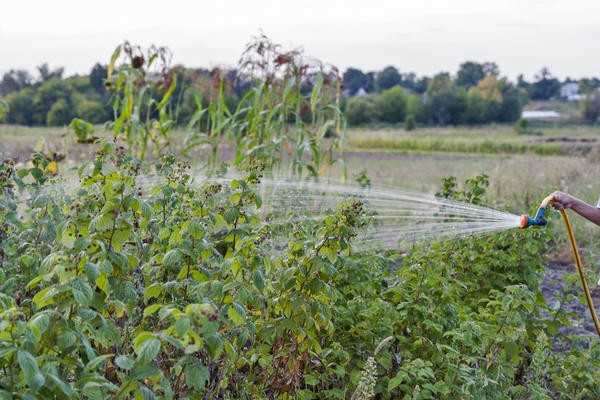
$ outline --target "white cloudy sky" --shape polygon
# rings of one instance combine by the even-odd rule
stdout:
[[[235,63],[245,43],[261,29],[275,40],[287,45],[302,46],[310,55],[342,67],[355,66],[365,69],[378,69],[388,64],[396,65],[400,70],[428,74],[442,70],[454,72],[459,64],[466,59],[481,61],[492,60],[498,63],[503,73],[513,78],[522,71],[530,78],[543,66],[548,66],[556,75],[578,77],[600,74],[600,1],[596,0],[243,0],[219,1],[185,0],[0,0],[0,72],[14,67],[31,69],[45,60],[53,66],[65,66],[68,73],[87,72],[94,62],[107,60],[113,48],[124,39],[143,44],[167,45],[172,49],[176,61],[191,66],[210,66]]]

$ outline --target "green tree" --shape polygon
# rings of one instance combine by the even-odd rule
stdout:
[[[22,125],[32,125],[36,123],[35,108],[33,97],[35,92],[33,88],[29,87],[17,92],[12,93],[6,97],[6,101],[8,104],[8,111],[5,118],[7,123]]]
[[[468,61],[461,64],[458,71],[456,80],[456,84],[468,88],[477,85],[477,83],[485,77],[485,73],[482,64],[476,62]]]
[[[582,115],[584,120],[591,123],[595,123],[599,121],[600,115],[600,93],[596,93],[586,96],[584,103],[583,101],[583,106]]]
[[[440,73],[435,76],[429,84],[426,96],[426,104],[428,117],[430,122],[437,125],[458,124],[464,122],[464,115],[467,108],[467,91],[463,88],[457,87],[451,79],[449,73]]]
[[[70,121],[74,118],[73,110],[71,105],[69,105],[65,99],[59,99],[52,105],[47,115],[46,124],[49,126],[63,126],[68,125]]]
[[[548,68],[544,67],[536,76],[536,80],[529,88],[529,97],[533,100],[548,100],[555,97],[559,94],[561,85],[559,80],[557,78],[553,77]]]
[[[353,97],[348,100],[346,108],[346,116],[347,120],[350,125],[362,125],[377,121],[377,108],[373,99],[369,96],[363,96],[361,97]]]
[[[378,89],[382,91],[393,87],[401,84],[402,78],[397,68],[393,66],[387,66],[381,71],[376,75],[376,85]]]
[[[77,116],[81,118],[94,124],[102,123],[107,121],[111,119],[110,109],[99,101],[93,100],[89,100],[84,98],[76,101],[76,112]]]
[[[467,61],[460,65],[457,75],[456,82],[457,85],[469,88],[474,86],[487,76],[499,74],[498,66],[492,62],[479,63],[471,61]]]
[[[97,93],[102,94],[106,93],[105,82],[107,75],[107,67],[99,63],[96,63],[91,70],[89,76],[89,81],[91,86]]]
[[[343,84],[344,88],[348,93],[349,95],[353,96],[362,88],[366,90],[369,84],[369,80],[366,74],[359,69],[350,67],[344,72],[343,77]]]
[[[52,113],[57,117],[52,116],[52,121],[56,121],[60,125],[68,123],[73,116],[73,108],[72,89],[66,81],[58,78],[52,78],[41,84],[36,90],[34,97],[34,105],[35,109],[34,116],[34,123],[41,125],[48,123],[48,115],[52,107],[58,102],[62,100],[62,102],[56,106],[56,110]],[[64,114],[63,108],[68,109],[72,116],[66,120],[60,119],[60,115]]]
[[[27,70],[14,70],[12,69],[4,74],[3,73],[2,79],[0,82],[0,96],[4,96],[10,93],[19,91],[27,87],[32,85],[33,79]]]
[[[382,92],[382,93],[375,97],[375,102],[379,119],[384,122],[391,123],[398,123],[403,121],[406,115],[407,101],[405,92],[400,86],[396,86]]]

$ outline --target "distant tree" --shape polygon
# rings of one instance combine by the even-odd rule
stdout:
[[[89,77],[89,81],[92,88],[98,93],[103,94],[106,92],[105,84],[105,80],[107,76],[107,67],[99,63],[96,63],[90,72]]]
[[[69,105],[65,99],[59,99],[52,105],[47,115],[46,125],[51,126],[63,126],[68,125],[75,116],[71,105]]]
[[[408,131],[413,131],[415,128],[416,127],[415,118],[413,115],[408,115],[405,120],[404,127],[405,130]]]
[[[475,86],[479,81],[485,77],[485,72],[482,64],[476,62],[468,61],[461,64],[458,71],[456,81],[457,85],[462,86],[468,88]]]
[[[499,73],[499,69],[496,63],[490,62],[479,63],[471,61],[468,61],[461,64],[457,73],[456,84],[463,87],[468,88],[472,87],[487,76],[497,76]]]
[[[43,63],[37,67],[38,72],[40,79],[42,83],[46,81],[50,80],[54,78],[59,78],[60,80],[63,76],[64,68],[60,67],[51,70],[48,63]]]
[[[0,99],[0,122],[3,122],[8,112],[9,107],[7,102],[3,100]]]
[[[366,124],[377,121],[377,109],[373,99],[369,96],[363,96],[361,97],[353,97],[348,100],[346,110],[346,117],[349,124],[354,126]]]
[[[402,81],[402,77],[396,67],[391,66],[387,66],[380,72],[376,76],[376,85],[378,89],[382,91],[393,87],[397,85],[400,85]]]
[[[430,82],[426,93],[427,99],[427,112],[430,122],[437,125],[458,124],[464,122],[464,118],[467,107],[467,93],[465,89],[455,85],[448,73],[438,73]]]
[[[10,124],[27,125],[32,125],[36,123],[35,112],[35,107],[33,99],[34,95],[34,88],[28,87],[17,92],[13,92],[6,97],[6,101],[8,104],[8,111],[5,117],[5,121]]]
[[[77,116],[93,124],[97,124],[102,123],[107,121],[111,118],[109,107],[105,106],[102,102],[94,100],[82,99],[76,102],[76,116]]]
[[[418,95],[414,94],[408,94],[406,102],[406,112],[407,118],[412,116],[415,122],[424,123],[428,123],[427,110],[423,102],[423,96]]]
[[[557,96],[560,92],[561,85],[559,80],[552,76],[548,68],[544,67],[536,76],[536,81],[530,85],[529,90],[529,97],[533,100],[548,100],[552,98]]]
[[[73,112],[72,90],[66,81],[58,78],[53,78],[46,81],[38,87],[34,96],[35,116],[35,123],[42,125],[48,122],[47,115],[54,104],[60,100],[64,100],[64,106],[70,108]],[[59,113],[58,109],[54,112]],[[61,108],[63,105],[61,102]]]
[[[375,76],[376,76],[375,72],[371,72],[373,71],[366,73],[367,79],[367,85],[365,89],[365,90],[367,93],[371,93],[375,91],[376,82]]]
[[[27,70],[12,70],[5,73],[2,78],[0,82],[0,96],[4,96],[10,93],[19,91],[29,86],[33,83],[33,79]]]
[[[530,86],[530,83],[526,81],[523,74],[519,74],[517,78],[517,87],[524,90],[528,91]]]
[[[597,90],[600,86],[600,81],[596,78],[582,78],[579,82],[579,90],[581,94],[587,95],[592,93]]]
[[[375,98],[375,102],[379,118],[381,121],[389,123],[398,123],[403,121],[406,115],[407,99],[405,92],[401,87],[396,86],[384,91]]]
[[[343,84],[344,88],[348,93],[349,95],[354,96],[362,87],[365,91],[368,86],[369,82],[368,76],[359,69],[350,67],[343,74]]]
[[[585,101],[583,102],[583,106],[582,115],[584,120],[591,123],[595,123],[599,122],[600,116],[600,96],[599,92],[594,94],[587,95]]]

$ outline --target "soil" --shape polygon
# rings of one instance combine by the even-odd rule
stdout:
[[[548,304],[554,309],[561,308],[565,311],[573,313],[572,326],[560,331],[564,334],[585,335],[596,335],[595,328],[587,305],[582,298],[582,289],[579,283],[579,278],[574,286],[571,285],[566,282],[566,275],[576,272],[575,266],[569,263],[555,262],[550,262],[547,267],[546,272],[541,284],[540,288]],[[600,287],[593,282],[588,282],[593,289],[591,290],[593,299],[597,313],[600,313]],[[572,293],[576,297],[560,305],[560,295],[566,292]]]

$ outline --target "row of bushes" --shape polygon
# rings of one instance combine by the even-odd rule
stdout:
[[[109,102],[109,94],[104,87],[104,80],[106,76],[106,69],[98,64],[89,75],[74,76],[66,78],[62,78],[62,72],[51,74],[46,77],[34,82],[28,81],[16,85],[14,89],[5,95],[4,100],[8,107],[4,120],[9,123],[23,125],[38,125],[59,126],[68,124],[74,117],[81,117],[93,123],[101,123],[108,120],[113,116]]]
[[[449,75],[443,74],[435,77],[429,84],[427,92],[422,96],[410,93],[398,86],[388,89],[377,95],[354,97],[349,99],[346,106],[346,115],[350,125],[357,125],[373,123],[395,123],[406,122],[407,129],[411,129],[415,122],[425,124],[441,125],[472,124],[482,124],[496,122],[514,122],[520,117],[524,100],[523,94],[505,79],[499,79],[494,75],[490,75],[481,80],[477,85],[469,89],[456,85]]]

